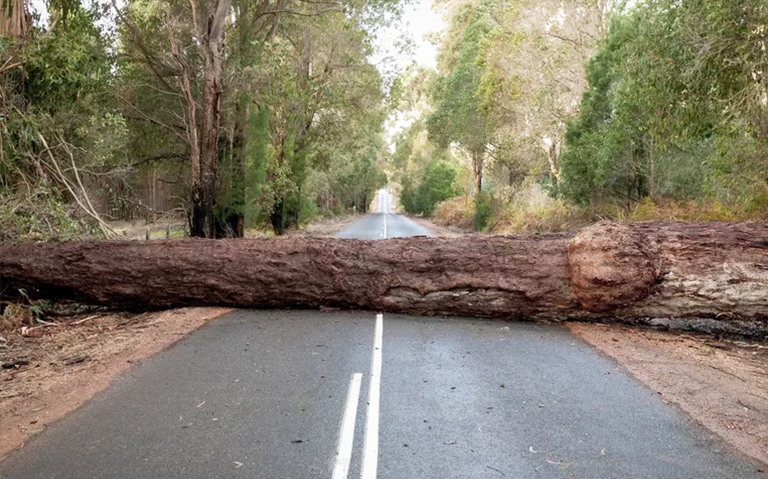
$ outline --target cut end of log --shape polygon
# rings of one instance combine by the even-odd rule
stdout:
[[[657,259],[650,244],[643,235],[626,226],[610,222],[601,222],[581,230],[568,244],[568,260],[573,292],[584,309],[593,312],[604,312],[623,307],[646,298],[650,295],[658,277]]]

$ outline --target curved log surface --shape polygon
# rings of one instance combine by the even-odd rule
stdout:
[[[7,290],[25,289],[31,297],[70,300],[134,309],[145,309],[197,305],[216,305],[253,308],[324,307],[359,308],[403,313],[556,320],[579,319],[643,321],[653,318],[690,318],[750,324],[755,333],[768,332],[768,223],[675,223],[643,222],[624,225],[602,222],[573,234],[522,236],[471,236],[451,238],[409,238],[373,241],[302,237],[298,238],[210,240],[196,239],[142,242],[114,241],[0,244],[0,279]]]

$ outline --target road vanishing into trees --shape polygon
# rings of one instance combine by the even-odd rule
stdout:
[[[88,404],[55,425],[0,464],[3,479],[56,478],[387,478],[391,479],[498,478],[643,478],[654,479],[765,478],[758,464],[741,456],[624,372],[618,366],[560,326],[457,318],[424,318],[368,312],[314,311],[236,311],[213,321],[161,353],[133,367]],[[389,193],[380,191],[374,213],[353,224],[338,236],[373,239],[429,234],[410,219],[391,213]]]
[[[374,204],[375,213],[367,216],[351,225],[340,233],[337,237],[351,239],[361,239],[376,240],[380,239],[419,236],[432,236],[428,231],[405,216],[392,213],[392,196],[385,188],[378,191]]]

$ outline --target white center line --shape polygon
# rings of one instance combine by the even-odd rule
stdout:
[[[361,479],[375,479],[377,475],[378,451],[379,412],[382,357],[383,314],[377,314],[376,322],[371,370],[369,390],[368,406],[366,420],[364,447],[362,460]]]
[[[343,417],[340,432],[337,453],[332,476],[333,479],[347,479],[352,455],[354,434],[358,405],[362,377],[362,373],[354,373],[351,379]]]

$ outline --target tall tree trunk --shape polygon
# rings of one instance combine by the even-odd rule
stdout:
[[[484,164],[484,151],[474,151],[471,153],[475,190],[475,194],[479,197],[482,191],[483,170]]]
[[[284,210],[284,198],[277,198],[273,206],[272,212],[270,214],[270,221],[273,228],[274,233],[279,236],[284,234],[286,228]]]
[[[557,183],[561,180],[561,176],[558,162],[557,147],[558,144],[556,140],[552,140],[552,142],[547,148],[547,157],[553,182],[553,183]]]
[[[212,238],[215,234],[215,220],[214,211],[216,188],[216,177],[219,150],[218,144],[221,121],[221,101],[225,26],[230,0],[217,0],[211,4],[205,2],[205,17],[201,18],[196,9],[196,0],[192,0],[193,14],[198,33],[198,39],[201,43],[202,57],[204,61],[202,111],[202,120],[200,132],[200,176],[193,179],[192,192],[192,213],[191,236]]]
[[[20,38],[26,36],[28,28],[29,22],[27,4],[26,0],[0,0],[0,37],[7,36]]]

